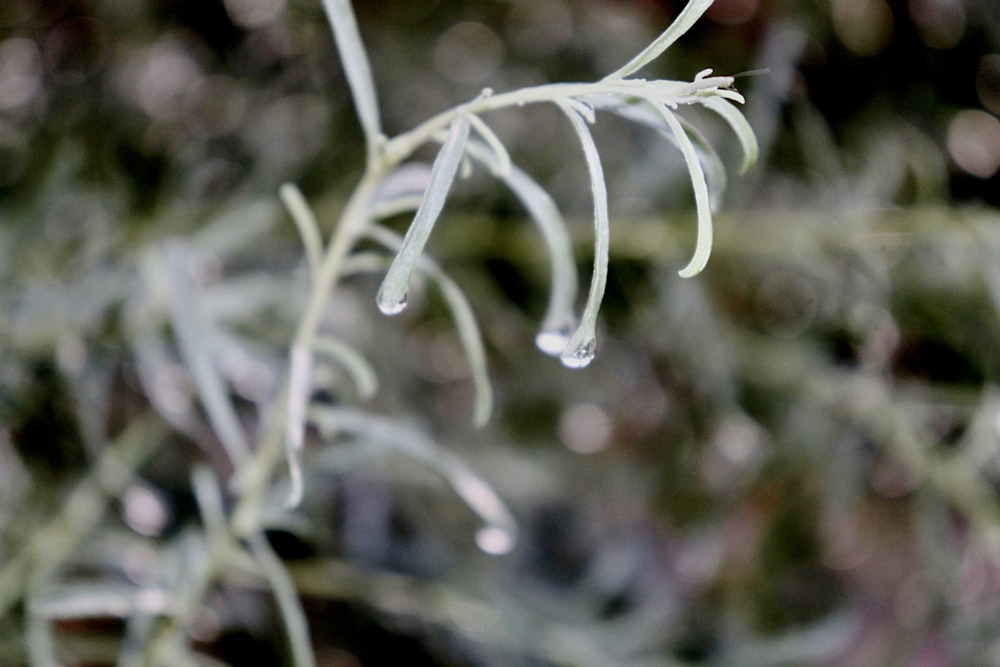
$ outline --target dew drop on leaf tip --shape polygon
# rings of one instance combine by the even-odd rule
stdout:
[[[569,329],[556,328],[554,329],[543,329],[536,335],[535,342],[537,348],[547,355],[554,356],[562,354],[570,340]]]
[[[380,292],[376,300],[379,310],[386,315],[395,315],[400,313],[406,308],[408,300],[408,295],[405,291],[401,298],[389,298],[384,292]]]
[[[516,536],[509,530],[495,525],[491,525],[482,528],[476,533],[475,540],[479,549],[488,554],[500,556],[510,553],[516,545]]]
[[[565,352],[561,357],[561,361],[564,366],[568,368],[583,368],[587,366],[592,362],[596,355],[596,339],[591,339],[575,350]]]

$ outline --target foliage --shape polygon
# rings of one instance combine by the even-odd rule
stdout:
[[[419,3],[360,5],[361,31],[347,2],[325,2],[343,68],[329,66],[317,7],[290,2],[301,32],[247,31],[257,47],[215,58],[191,35],[208,33],[235,45],[204,6],[185,14],[185,3],[154,3],[187,27],[151,41],[126,3],[104,9],[135,30],[109,66],[118,90],[134,91],[134,109],[117,94],[89,108],[86,72],[59,72],[46,122],[31,128],[33,161],[23,161],[16,141],[0,179],[17,172],[0,228],[0,595],[0,663],[35,664],[385,664],[404,651],[414,664],[888,664],[932,657],[975,665],[995,658],[996,412],[996,212],[928,206],[947,188],[944,155],[921,125],[857,123],[855,144],[826,127],[789,65],[815,62],[796,32],[772,32],[747,107],[767,163],[727,188],[741,220],[713,213],[720,205],[730,153],[742,152],[748,167],[758,150],[730,78],[704,71],[685,82],[633,78],[666,49],[694,72],[702,67],[676,41],[712,3],[696,1],[631,61],[598,36],[615,25],[596,19],[590,43],[563,50],[563,61],[592,58],[611,74],[591,83],[504,86],[456,85],[468,100],[452,106],[436,83],[384,63],[413,54],[391,29],[363,21],[374,14],[413,15]],[[687,203],[690,187],[696,207],[669,226],[659,219],[665,198]],[[577,259],[594,253],[589,291],[579,296]],[[526,345],[537,318],[536,347],[579,371],[563,371]],[[665,195],[632,209],[640,182]],[[348,127],[344,89],[350,89],[362,132]],[[430,120],[402,124],[405,97]],[[232,136],[236,112],[248,119],[237,150]],[[245,68],[254,84],[233,85],[231,68]],[[744,56],[705,59],[744,68]],[[545,132],[557,138],[532,152],[530,144]],[[923,206],[886,213],[884,201]],[[283,140],[252,151],[274,129]],[[414,127],[389,139],[386,127]],[[374,318],[373,302],[395,320]]]

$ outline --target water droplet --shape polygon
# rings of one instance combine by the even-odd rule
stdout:
[[[484,552],[491,555],[504,555],[512,551],[516,543],[516,537],[511,531],[494,525],[490,525],[482,528],[477,532],[475,539],[477,546]]]
[[[561,361],[563,365],[569,368],[583,368],[589,365],[593,360],[596,355],[596,339],[592,338],[574,350],[567,350],[561,356]]]
[[[408,292],[404,291],[401,297],[397,298],[387,294],[384,288],[379,291],[376,299],[379,310],[386,315],[395,315],[400,313],[406,308],[408,299]]]
[[[539,350],[548,355],[553,356],[557,356],[562,354],[570,340],[571,327],[562,327],[564,328],[542,329],[536,336],[535,343]]]

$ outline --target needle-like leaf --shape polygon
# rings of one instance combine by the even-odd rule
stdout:
[[[574,306],[577,294],[577,283],[578,279],[572,244],[565,221],[556,204],[548,193],[527,173],[512,165],[504,172],[497,158],[479,142],[470,141],[466,151],[474,158],[484,163],[497,178],[504,182],[521,202],[541,233],[551,260],[551,287],[549,301],[536,342],[540,350],[549,355],[558,356],[564,351],[576,325]]]
[[[683,277],[692,277],[704,269],[711,253],[712,241],[712,217],[710,199],[704,174],[694,147],[674,113],[664,105],[657,105],[657,109],[673,132],[689,170],[696,203],[697,215],[697,234],[695,250],[689,264],[678,272]]]
[[[476,390],[476,395],[473,420],[476,426],[483,427],[492,416],[494,402],[492,386],[489,379],[486,355],[481,333],[471,306],[463,291],[440,266],[429,257],[423,256],[417,261],[417,269],[431,277],[437,284],[452,315],[469,364],[471,374]],[[398,252],[405,241],[392,231],[383,227],[373,225],[368,228],[369,236],[393,252]]]
[[[176,242],[169,245],[166,251],[170,290],[172,322],[182,356],[191,372],[203,406],[215,432],[233,463],[242,462],[249,455],[249,446],[222,378],[213,359],[213,355],[206,342],[212,338],[198,306],[190,265],[190,254],[185,246]]]
[[[483,550],[493,554],[508,553],[515,545],[518,532],[516,520],[496,491],[458,456],[408,424],[376,416],[352,409],[316,405],[312,414],[313,420],[321,431],[366,438],[428,464],[441,474],[457,494],[487,525],[477,534],[477,542]]]
[[[688,31],[710,6],[714,0],[691,0],[665,31],[648,46],[622,67],[606,77],[604,81],[622,79],[637,71],[659,56],[681,36]]]
[[[315,216],[298,187],[291,183],[285,183],[279,187],[279,195],[281,199],[297,227],[305,252],[311,280],[315,280],[322,259],[323,245],[321,233]]]
[[[428,187],[423,200],[407,232],[400,250],[389,269],[377,296],[377,302],[381,311],[386,315],[396,314],[405,309],[410,276],[443,207],[461,161],[468,136],[470,123],[466,114],[459,114],[452,122],[448,135],[432,166]]]
[[[627,120],[641,124],[656,130],[665,138],[679,148],[678,142],[675,135],[660,113],[655,108],[653,103],[643,99],[634,98],[624,99],[620,96],[602,95],[588,97],[589,102],[598,109],[608,111]],[[714,148],[700,130],[682,116],[677,116],[693,144],[704,172],[709,189],[713,211],[717,209],[727,186],[728,179],[723,162]]]
[[[324,355],[342,368],[350,378],[354,385],[359,397],[366,400],[371,398],[377,393],[378,383],[375,371],[366,359],[350,345],[339,340],[328,336],[322,336],[313,341],[312,347],[315,352]]]
[[[290,492],[286,503],[288,507],[296,507],[301,500],[304,491],[301,464],[301,454],[304,444],[306,425],[306,415],[311,389],[312,351],[304,345],[293,343],[290,353],[289,387],[286,423],[286,451],[290,480]]]
[[[492,150],[496,157],[496,173],[501,176],[509,173],[511,166],[511,159],[507,150],[502,141],[488,125],[480,118],[474,114],[470,114],[469,119],[472,126],[483,140]]]
[[[595,241],[593,275],[586,305],[581,317],[580,324],[560,357],[564,365],[573,368],[581,368],[590,364],[596,354],[596,321],[606,285],[609,256],[610,235],[606,185],[598,151],[584,119],[576,108],[558,99],[557,104],[569,120],[578,136],[585,155],[591,182],[594,215]]]
[[[730,126],[736,135],[742,146],[744,158],[741,167],[741,173],[747,170],[757,161],[759,149],[757,140],[752,128],[742,113],[730,102],[724,99],[710,97],[700,101],[702,105],[720,115]]]
[[[353,98],[366,141],[369,161],[373,160],[377,154],[383,139],[378,102],[367,53],[362,42],[350,0],[323,0],[323,5],[331,25],[342,64]]]

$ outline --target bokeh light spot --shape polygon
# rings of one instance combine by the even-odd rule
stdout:
[[[484,552],[491,555],[504,555],[512,551],[516,544],[516,538],[511,532],[497,526],[486,526],[479,530],[476,534],[475,538],[477,546]]]
[[[875,55],[883,50],[892,38],[894,27],[894,19],[892,11],[884,0],[833,0],[833,19],[834,29],[843,44],[856,55],[865,56]]]
[[[966,18],[965,11],[959,0],[910,0],[909,7],[910,15],[920,39],[929,47],[943,50],[955,47],[961,40],[965,32]]]
[[[185,97],[201,78],[200,68],[181,43],[170,39],[164,39],[153,46],[147,53],[137,73],[135,92],[139,104],[150,117],[156,119],[163,119],[177,115],[180,111]]]
[[[41,78],[43,69],[42,56],[38,45],[31,39],[16,37],[0,42],[0,109],[13,109],[24,105],[31,101],[41,89]]]
[[[260,28],[272,23],[281,15],[285,8],[285,0],[224,0],[225,9],[233,23],[238,26],[249,29]]]
[[[1000,120],[986,112],[978,110],[963,110],[954,115],[948,127],[946,142],[949,155],[960,168],[970,174],[983,179],[989,179],[1000,170]]]
[[[606,411],[598,405],[591,403],[578,403],[567,408],[560,417],[558,431],[561,442],[570,450],[580,454],[593,454],[606,448],[611,442],[612,430],[611,421]]]
[[[142,535],[155,536],[161,533],[171,518],[171,511],[162,495],[150,486],[143,484],[134,484],[127,489],[122,498],[123,518],[130,528]]]

